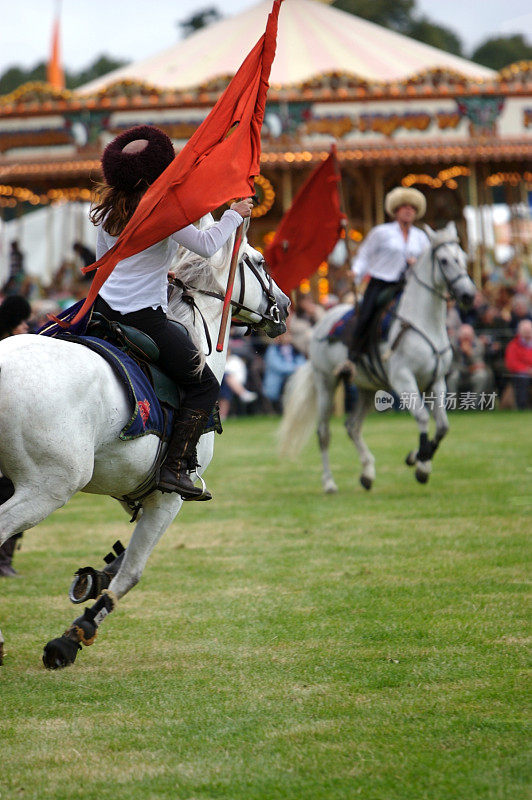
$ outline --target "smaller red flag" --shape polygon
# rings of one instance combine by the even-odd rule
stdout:
[[[59,16],[55,20],[53,29],[50,56],[47,66],[47,80],[50,85],[57,89],[65,89],[64,71],[61,64],[60,51],[60,25]]]
[[[343,216],[340,206],[339,186],[340,176],[334,148],[328,158],[316,168],[297,194],[290,208],[283,218],[271,243],[267,248],[264,255],[274,279],[286,294],[297,287],[301,281],[311,276],[331,252],[340,237]]]

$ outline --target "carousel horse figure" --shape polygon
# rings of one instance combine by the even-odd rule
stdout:
[[[288,457],[297,455],[318,419],[317,431],[322,460],[322,486],[327,494],[338,490],[331,471],[328,451],[330,439],[329,421],[332,413],[335,391],[341,379],[353,381],[358,390],[357,401],[345,424],[349,436],[357,448],[362,467],[360,482],[369,491],[375,478],[375,459],[362,437],[362,425],[365,417],[374,404],[375,393],[380,390],[409,398],[408,408],[417,422],[419,433],[419,447],[407,455],[407,465],[416,465],[415,476],[420,483],[427,483],[432,467],[432,458],[439,444],[450,428],[446,412],[446,388],[445,377],[451,365],[452,351],[446,327],[447,291],[460,303],[467,305],[474,301],[475,287],[467,273],[465,252],[460,248],[455,223],[450,223],[443,229],[436,232],[425,226],[431,244],[408,273],[404,290],[392,317],[387,343],[378,340],[379,319],[376,320],[369,348],[354,365],[347,361],[348,344],[330,333],[353,308],[345,304],[334,307],[318,322],[313,331],[308,361],[294,373],[287,387],[283,415],[279,429],[280,452]],[[429,409],[422,396],[429,391],[435,399],[431,410],[436,423],[434,439],[429,439]]]
[[[129,510],[131,506],[124,498],[132,497],[153,470],[161,439],[152,433],[125,441],[120,435],[133,415],[126,391],[107,362],[91,349],[65,339],[23,334],[0,343],[0,469],[14,484],[14,495],[0,506],[0,545],[14,534],[35,526],[68,501],[77,491],[114,496]],[[91,644],[102,620],[141,577],[150,553],[182,507],[181,495],[154,490],[143,498],[141,512],[120,565],[109,586],[60,637],[47,643],[43,656],[44,666],[53,669],[72,664],[82,644]],[[218,353],[211,343],[217,338],[235,233],[224,246],[208,260],[180,247],[175,265],[176,283],[169,301],[168,317],[183,323],[220,383],[223,376],[229,332],[225,336],[223,351]],[[289,300],[268,275],[262,255],[250,246],[244,234],[238,255],[238,265],[232,295],[233,317],[247,325],[262,329],[272,339],[285,331]],[[197,450],[197,476],[205,470],[212,457],[214,432],[202,434]],[[198,223],[203,230],[214,222],[210,214]]]

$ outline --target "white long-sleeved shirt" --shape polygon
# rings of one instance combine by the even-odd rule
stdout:
[[[230,209],[225,211],[220,221],[206,230],[200,231],[193,225],[188,225],[170,236],[135,255],[119,261],[99,291],[100,296],[116,311],[124,314],[149,307],[156,308],[160,306],[166,313],[167,307],[167,275],[179,244],[207,259],[220,249],[244,219],[238,212]],[[117,237],[112,236],[99,225],[98,230],[96,252],[97,259],[101,258],[117,241]]]
[[[422,230],[413,225],[409,230],[406,242],[399,222],[395,222],[381,224],[372,229],[360,247],[352,263],[352,269],[357,280],[368,274],[372,277],[391,282],[399,280],[407,265],[407,261],[412,258],[417,259],[430,244],[428,237]]]

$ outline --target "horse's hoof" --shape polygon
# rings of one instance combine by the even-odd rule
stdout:
[[[334,481],[327,481],[323,486],[324,493],[329,494],[334,494],[338,492],[338,488]]]
[[[80,644],[63,635],[61,637],[51,640],[44,648],[42,659],[45,667],[50,670],[61,669],[69,665],[74,663],[78,652],[81,648]]]
[[[364,475],[363,475],[361,476],[360,477],[360,483],[365,490],[369,491],[372,487],[373,480],[368,477]]]
[[[411,467],[415,465],[417,459],[416,458],[416,452],[414,451],[410,451],[408,455],[406,456],[405,461],[406,465],[410,466]]]
[[[415,472],[415,477],[418,482],[422,484],[426,484],[428,482],[430,473],[424,471],[418,468]]]

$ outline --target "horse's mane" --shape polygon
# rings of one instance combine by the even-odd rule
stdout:
[[[177,279],[183,283],[193,295],[197,289],[216,292],[224,294],[225,290],[219,282],[219,276],[229,259],[233,244],[233,236],[210,258],[205,258],[179,245],[177,253],[173,261],[172,269]],[[168,304],[168,317],[183,324],[187,329],[200,355],[200,361],[199,370],[203,368],[205,359],[198,331],[195,325],[197,315],[193,307],[182,299],[183,291],[181,287],[172,284]],[[201,230],[206,230],[214,224],[214,219],[211,214],[207,214],[194,224]]]

